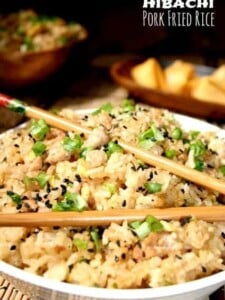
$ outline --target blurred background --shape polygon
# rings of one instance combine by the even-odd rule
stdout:
[[[214,6],[215,16],[215,27],[155,27],[143,26],[142,10],[143,0],[73,1],[67,0],[50,2],[42,0],[33,1],[27,0],[8,0],[6,1],[0,1],[0,13],[7,13],[27,8],[32,8],[40,14],[54,15],[59,16],[69,21],[75,21],[85,26],[88,32],[88,39],[83,43],[74,49],[69,59],[61,69],[49,79],[36,86],[29,87],[15,91],[7,90],[5,91],[26,100],[35,99],[33,103],[43,105],[49,105],[66,96],[83,96],[83,91],[87,92],[89,85],[81,84],[80,80],[84,79],[87,82],[92,82],[93,93],[99,93],[99,89],[93,87],[100,82],[96,78],[100,73],[101,79],[110,80],[108,69],[111,64],[116,61],[128,57],[139,56],[148,57],[152,56],[159,57],[180,57],[194,62],[211,66],[217,66],[225,61],[225,41],[224,36],[225,20],[224,16],[225,8],[225,0],[215,0]]]
[[[183,54],[204,56],[210,64],[217,64],[218,57],[225,58],[225,42],[223,29],[225,24],[224,11],[225,13],[225,0],[215,0],[214,2],[216,21],[216,27],[191,28],[173,27],[169,28],[163,27],[143,27],[142,22],[142,7],[143,1],[135,0],[81,1],[72,1],[66,0],[62,1],[55,1],[51,3],[41,0],[37,1],[19,0],[21,1],[9,0],[0,2],[0,12],[9,12],[24,8],[33,8],[40,13],[60,16],[70,20],[75,20],[85,25],[90,33],[87,50],[89,56],[95,56],[100,53],[110,53],[133,52],[149,55],[154,54],[158,55],[165,54]]]

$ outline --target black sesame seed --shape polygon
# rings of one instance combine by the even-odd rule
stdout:
[[[22,204],[18,204],[16,207],[17,211],[18,210],[22,208]]]
[[[88,119],[88,115],[85,115],[82,119],[82,120],[87,121]]]
[[[177,255],[175,255],[176,258],[181,260],[183,258],[181,256]]]
[[[123,125],[123,128],[126,129],[127,129],[127,126]]]
[[[60,226],[53,226],[53,229],[56,230],[60,229]]]
[[[181,191],[184,195],[185,191],[183,188],[182,189],[181,187]]]
[[[132,165],[131,170],[136,171],[137,171],[136,167],[134,165],[133,167]]]
[[[14,144],[14,147],[19,148],[20,147],[19,144]]]
[[[42,199],[42,197],[38,194],[40,193],[37,193],[34,198],[34,200],[39,201],[43,200]]]
[[[225,239],[225,232],[221,232],[221,236]]]
[[[47,182],[46,190],[48,194],[49,193],[51,192],[51,188],[49,182]]]
[[[117,239],[116,243],[118,246],[119,248],[121,244],[119,239],[118,241]]]
[[[60,186],[62,190],[61,195],[64,196],[67,191],[67,187],[65,185],[61,184]]]
[[[45,206],[48,208],[52,208],[52,205],[48,199],[45,203]]]
[[[58,187],[54,187],[53,186],[52,191],[55,191],[59,189]]]
[[[28,197],[27,196],[23,196],[22,199],[23,200],[28,200]]]
[[[10,248],[11,251],[16,250],[16,245],[12,245]]]
[[[49,198],[48,197],[48,194],[46,194],[42,197],[45,199]]]
[[[122,259],[126,259],[126,253],[122,253],[121,257]]]
[[[109,116],[113,119],[117,118],[115,116],[115,115],[110,113]]]
[[[153,174],[152,170],[149,174],[148,180],[151,180],[153,178]]]
[[[192,218],[191,216],[187,216],[189,217],[181,218],[180,223],[181,226],[183,226],[189,223],[190,223],[190,222]]]
[[[114,259],[115,262],[118,262],[119,261],[119,257],[117,256],[115,256]]]
[[[67,178],[64,178],[63,181],[64,183],[69,184],[73,184],[73,182]]]
[[[123,200],[122,205],[122,207],[126,207],[127,203],[127,201],[125,200]]]
[[[2,184],[0,185],[0,189],[2,189],[6,186],[3,184]]]
[[[200,266],[202,267],[202,270],[205,274],[207,271],[207,270],[204,266]]]
[[[81,133],[80,136],[82,138],[84,138],[85,134],[84,136],[84,133]]]
[[[77,175],[76,173],[75,178],[78,182],[82,182],[81,176],[78,174]]]
[[[209,164],[207,164],[207,168],[212,169],[215,167]]]

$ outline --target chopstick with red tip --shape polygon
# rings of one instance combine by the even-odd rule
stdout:
[[[225,221],[225,206],[214,206],[212,207],[182,207],[158,209],[113,209],[101,211],[92,210],[94,211],[72,212],[51,212],[29,213],[24,213],[10,214],[0,213],[0,226],[13,227],[21,226],[28,227],[44,226],[48,227],[55,226],[76,226],[80,227],[95,226],[105,226],[111,224],[112,222],[120,224],[125,221],[129,222],[136,221],[142,221],[150,215],[162,220],[181,220],[182,218],[191,217],[211,222]]]
[[[144,162],[168,171],[189,181],[198,184],[207,188],[218,192],[225,195],[225,183],[221,180],[217,179],[202,172],[200,172],[169,159],[164,157],[152,154],[145,150],[137,147],[133,145],[127,143],[121,140],[118,141],[124,150],[133,154],[138,158]],[[50,125],[64,131],[73,131],[90,135],[93,131],[80,125],[44,110],[36,107],[27,105],[20,101],[3,94],[0,94],[0,106],[4,106],[11,110],[16,112],[21,113],[29,118],[39,119],[43,119]]]

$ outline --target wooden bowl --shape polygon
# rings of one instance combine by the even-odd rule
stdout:
[[[63,46],[48,50],[38,51],[30,51],[23,53],[18,51],[12,52],[0,51],[0,86],[8,88],[14,88],[23,87],[29,85],[35,84],[45,79],[51,75],[56,71],[64,64],[71,52],[74,46],[87,38],[87,32],[85,28],[81,26],[80,32],[78,37],[74,38],[71,42]]]
[[[225,116],[225,104],[220,104],[213,102],[205,102],[192,97],[169,93],[163,92],[159,90],[152,89],[143,87],[139,85],[132,79],[131,74],[131,68],[142,61],[138,59],[116,62],[111,66],[110,71],[111,76],[115,82],[128,90],[131,96],[138,98],[139,100],[151,105],[152,106],[163,108],[180,113],[186,114],[192,116],[215,120],[224,120]],[[197,74],[200,76],[207,75],[211,74],[214,69],[203,65],[195,65]],[[168,62],[161,62],[164,66],[168,64]]]

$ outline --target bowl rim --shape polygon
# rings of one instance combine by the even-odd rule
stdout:
[[[203,289],[215,286],[221,286],[225,284],[225,270],[206,277],[182,283],[172,285],[153,288],[137,289],[122,289],[102,288],[92,287],[70,283],[56,281],[56,280],[43,277],[18,268],[5,262],[0,260],[0,273],[4,278],[4,273],[9,276],[13,277],[17,280],[21,280],[29,284],[50,290],[75,296],[75,295],[84,297],[88,297],[98,299],[128,299],[132,300],[143,299],[143,300],[156,298],[159,299],[162,297],[175,296],[191,292],[196,292]],[[171,112],[179,122],[183,122],[193,128],[197,123],[200,130],[207,131],[216,132],[220,138],[225,139],[225,130],[204,120],[200,119],[177,113]],[[81,114],[87,114],[92,112],[96,109],[93,108],[89,109],[80,109],[76,110],[76,113]],[[0,140],[7,132],[14,131],[15,127],[0,134]],[[16,127],[17,128],[25,126],[28,123],[26,122]],[[149,104],[148,107],[152,107]]]
[[[157,297],[173,296],[190,292],[194,292],[211,286],[216,285],[222,286],[225,282],[225,271],[220,272],[203,278],[191,281],[184,283],[180,283],[175,285],[152,288],[140,289],[119,289],[90,287],[76,284],[72,283],[61,282],[51,279],[42,277],[28,272],[13,266],[0,260],[0,273],[4,278],[4,273],[10,276],[36,286],[50,290],[73,295],[89,297],[94,297],[98,299],[129,299],[133,300],[138,299],[149,299]]]

